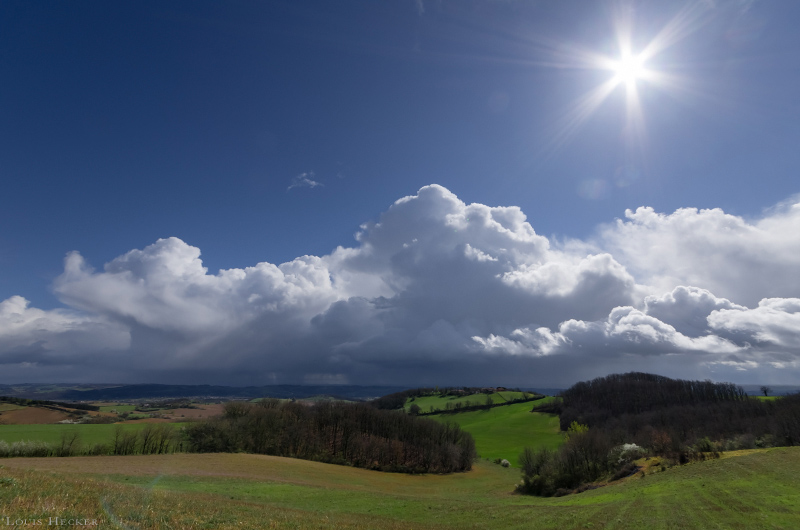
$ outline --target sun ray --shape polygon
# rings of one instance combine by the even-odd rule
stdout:
[[[645,60],[655,56],[701,28],[705,24],[704,17],[709,10],[709,6],[701,2],[689,4],[676,14],[648,44],[642,51],[642,55]]]
[[[569,141],[580,129],[584,123],[588,120],[619,84],[618,80],[612,78],[585,94],[576,101],[561,120],[555,134],[545,149],[547,151],[553,151],[557,150]]]

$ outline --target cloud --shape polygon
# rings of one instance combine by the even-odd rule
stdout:
[[[172,236],[124,254],[95,271],[77,251],[69,253],[52,289],[67,308],[49,311],[33,308],[20,296],[0,302],[0,359],[10,377],[45,377],[116,381],[213,382],[233,384],[322,381],[361,383],[559,385],[613,371],[646,370],[683,377],[756,380],[769,374],[776,383],[799,375],[800,301],[790,295],[798,289],[798,206],[788,201],[750,222],[717,210],[682,209],[666,216],[644,207],[601,229],[593,240],[558,243],[536,233],[519,207],[467,204],[442,186],[430,185],[396,201],[374,221],[362,224],[352,248],[338,247],[325,256],[303,256],[282,264],[262,263],[210,273],[203,264],[200,249]]]
[[[310,171],[299,174],[292,178],[291,183],[287,189],[288,191],[294,188],[303,187],[313,188],[318,187],[325,186],[322,183],[314,180],[315,176],[314,172]]]
[[[29,301],[20,296],[13,296],[0,303],[0,365],[41,362],[52,364],[70,364],[81,361],[80,356],[90,352],[104,351],[109,352],[126,350],[130,345],[130,335],[125,326],[96,316],[83,314],[75,311],[59,309],[47,311],[30,307]]]
[[[699,286],[736,303],[751,306],[766,297],[800,297],[800,276],[796,272],[800,266],[800,199],[795,197],[770,210],[761,218],[751,221],[726,213],[719,209],[700,210],[693,208],[680,209],[671,214],[661,214],[646,206],[626,211],[625,219],[603,228],[595,244],[610,253],[636,277],[639,282],[651,285],[655,292],[667,292],[680,285]]]
[[[782,299],[770,298],[761,300],[756,308],[750,309],[743,307],[716,310],[708,316],[708,322],[711,328],[721,333],[728,333],[742,341],[746,340],[768,345],[782,349],[793,350],[800,348],[800,298]]]

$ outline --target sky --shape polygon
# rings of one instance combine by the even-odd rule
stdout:
[[[796,384],[800,379],[800,86],[800,4],[791,1],[715,0],[681,2],[460,0],[209,2],[8,2],[0,5],[0,383],[67,382],[257,384],[285,383],[560,386],[611,373],[645,371],[676,377],[745,383]]]

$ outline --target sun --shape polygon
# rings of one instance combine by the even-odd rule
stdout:
[[[626,148],[633,152],[644,152],[646,139],[643,99],[651,89],[678,93],[686,90],[688,80],[676,72],[676,63],[664,63],[663,52],[698,30],[710,20],[709,14],[713,8],[705,2],[689,2],[648,41],[634,35],[634,9],[621,4],[613,19],[614,33],[603,45],[603,52],[572,44],[546,42],[546,49],[552,49],[552,59],[544,64],[561,69],[572,68],[608,72],[608,77],[572,101],[558,121],[546,144],[545,150],[556,150],[565,145],[582,127],[598,108],[616,92],[621,93],[624,107]],[[616,55],[605,55],[612,40],[616,40]]]
[[[620,60],[613,63],[613,70],[615,73],[615,80],[619,83],[624,83],[628,85],[633,84],[644,75],[644,61],[641,55],[623,54]]]

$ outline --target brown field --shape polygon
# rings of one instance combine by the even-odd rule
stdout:
[[[224,411],[224,404],[205,404],[203,405],[196,405],[201,408],[181,408],[163,411],[162,414],[174,421],[184,421],[194,419],[207,419],[211,417],[221,415]]]
[[[56,423],[71,416],[63,412],[36,407],[24,407],[16,410],[4,411],[0,416],[0,422],[8,425],[33,424],[47,424]]]

